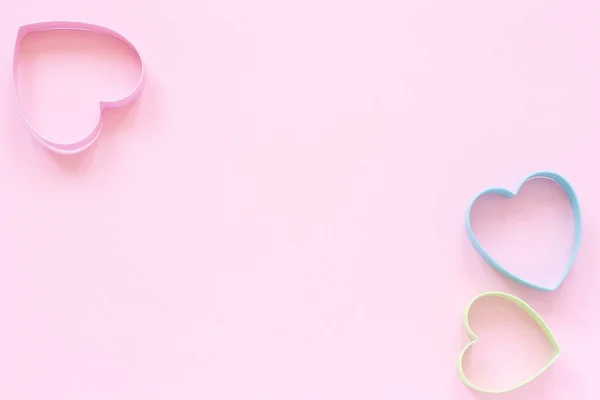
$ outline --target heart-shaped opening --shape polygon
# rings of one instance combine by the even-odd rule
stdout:
[[[539,286],[551,288],[558,286],[564,276],[566,268],[572,258],[574,243],[574,218],[572,206],[564,189],[552,179],[535,178],[526,181],[514,198],[509,198],[496,194],[487,194],[480,197],[472,206],[470,216],[472,229],[478,241],[488,254],[499,264],[511,273],[526,281],[531,282]]]
[[[478,338],[477,342],[469,348],[462,359],[463,371],[470,381],[476,386],[492,391],[500,391],[516,387],[537,374],[555,357],[555,349],[544,333],[528,313],[515,304],[498,297],[487,296],[479,299],[471,307],[469,313],[469,325]]]
[[[17,59],[17,85],[22,109],[32,127],[50,140],[64,143],[73,142],[90,133],[100,116],[99,102],[119,99],[128,95],[139,80],[141,72],[141,65],[139,57],[131,47],[114,37],[91,31],[59,29],[33,32],[26,35],[23,39]]]

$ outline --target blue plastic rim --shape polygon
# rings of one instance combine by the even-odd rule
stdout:
[[[494,188],[486,189],[475,197],[469,206],[466,221],[466,226],[467,234],[471,243],[482,258],[491,266],[499,272],[516,282],[531,288],[543,291],[552,291],[557,289],[563,282],[572,268],[578,253],[581,241],[581,214],[580,205],[576,193],[570,183],[563,177],[557,173],[549,172],[538,172],[529,176],[521,183],[516,192],[512,192],[506,189],[500,188]],[[500,265],[483,247],[476,237],[471,225],[471,210],[476,201],[482,196],[492,194],[499,195],[510,199],[517,195],[520,190],[527,181],[536,178],[544,178],[552,180],[561,186],[569,198],[573,213],[574,221],[574,242],[571,257],[559,282],[553,287],[547,287],[538,285],[521,278],[510,272]]]

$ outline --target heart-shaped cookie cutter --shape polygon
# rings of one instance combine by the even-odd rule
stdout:
[[[499,394],[509,392],[517,389],[529,383],[538,377],[543,373],[556,361],[559,356],[561,351],[558,344],[547,325],[536,311],[523,300],[513,295],[503,292],[492,291],[479,294],[470,301],[463,316],[463,322],[466,330],[471,341],[464,347],[459,356],[458,361],[458,372],[461,379],[466,386],[476,391],[491,394]],[[484,389],[472,383],[465,374],[463,364],[463,358],[468,349],[478,341],[478,337],[471,328],[469,322],[469,313],[473,304],[483,297],[498,297],[511,302],[527,313],[527,314],[536,324],[541,330],[552,347],[553,351],[552,357],[546,365],[534,375],[518,384],[510,388],[494,390],[495,389]]]
[[[578,198],[571,184],[563,177],[556,173],[544,171],[532,174],[525,179],[514,193],[506,189],[500,188],[494,188],[486,189],[475,197],[469,206],[466,219],[466,228],[469,239],[476,250],[487,263],[502,274],[519,283],[534,289],[545,291],[552,291],[558,288],[566,278],[574,263],[578,253],[581,241],[581,212]],[[519,277],[502,267],[483,247],[476,237],[471,224],[471,215],[472,207],[479,198],[485,195],[494,194],[509,198],[516,196],[525,183],[530,180],[537,178],[545,178],[553,181],[560,185],[568,197],[572,208],[574,220],[574,228],[575,232],[573,248],[570,259],[559,282],[554,287],[548,287],[536,284]]]
[[[28,129],[35,139],[39,141],[43,146],[56,153],[63,154],[73,154],[78,153],[86,149],[92,145],[98,137],[102,128],[102,115],[104,110],[112,108],[117,108],[125,106],[133,102],[139,95],[143,86],[144,78],[144,65],[141,55],[133,44],[122,35],[108,28],[101,26],[82,22],[66,21],[51,21],[49,22],[41,22],[21,26],[18,31],[14,52],[13,61],[13,84],[16,98],[19,110],[26,124]],[[132,91],[124,97],[120,99],[112,101],[101,101],[99,104],[99,115],[90,133],[80,139],[73,142],[59,142],[49,139],[35,130],[24,113],[19,94],[18,85],[18,60],[23,40],[29,33],[52,30],[72,30],[92,32],[109,36],[118,39],[132,49],[139,61],[141,66],[141,71],[139,79]]]

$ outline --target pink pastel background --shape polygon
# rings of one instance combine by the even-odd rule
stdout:
[[[14,400],[127,400],[488,399],[467,389],[457,377],[456,359],[467,338],[460,319],[468,300],[484,290],[504,290],[526,299],[549,324],[564,352],[554,366],[535,382],[503,399],[597,399],[600,321],[600,278],[595,251],[600,223],[598,134],[600,130],[600,3],[592,0],[422,1],[260,0],[142,1],[4,0],[0,17],[0,181],[2,187],[0,297],[0,398]],[[54,19],[96,22],[121,32],[137,45],[147,65],[147,87],[133,107],[108,113],[101,138],[90,151],[75,157],[57,157],[42,149],[25,131],[11,88],[13,42],[20,24]],[[471,199],[488,185],[515,188],[526,175],[544,169],[560,172],[572,182],[580,197],[584,221],[581,253],[564,286],[554,293],[541,293],[511,283],[480,261],[464,234],[464,214]],[[92,125],[96,100],[124,95],[135,80],[138,66],[123,45],[87,34],[33,34],[24,46],[20,65],[24,107],[40,130],[56,138],[71,139]],[[522,199],[508,203],[490,199],[476,222],[483,241],[510,265],[539,279],[556,277],[568,257],[573,228],[564,194],[544,182],[528,185]],[[513,381],[510,372],[541,365],[549,357],[537,331],[517,311],[485,301],[473,310],[473,326],[482,332],[482,342],[468,358],[473,377],[491,385]]]

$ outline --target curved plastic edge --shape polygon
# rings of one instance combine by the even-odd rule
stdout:
[[[544,171],[535,173],[527,177],[519,186],[516,192],[512,192],[506,189],[500,188],[492,188],[484,190],[473,199],[469,206],[466,221],[466,228],[468,237],[473,246],[482,258],[491,266],[499,272],[516,282],[524,285],[528,287],[542,291],[554,291],[563,283],[571,269],[576,259],[580,246],[581,240],[582,222],[580,205],[575,191],[569,182],[558,173]],[[552,180],[559,184],[567,195],[569,199],[573,212],[575,233],[572,254],[561,278],[555,287],[547,287],[535,284],[518,277],[504,268],[492,257],[488,253],[477,239],[471,225],[471,211],[473,206],[478,199],[484,195],[493,194],[500,195],[507,198],[511,198],[517,195],[519,191],[527,181],[537,178],[544,178]]]
[[[471,389],[479,392],[491,394],[501,394],[515,390],[531,382],[545,372],[559,357],[561,350],[558,344],[547,325],[536,311],[523,300],[513,295],[503,292],[485,292],[473,298],[469,303],[463,317],[463,323],[471,341],[464,347],[459,356],[458,361],[458,372],[461,379],[464,384]],[[553,351],[553,355],[550,361],[539,371],[531,377],[512,387],[504,389],[495,390],[482,388],[472,383],[465,374],[463,366],[463,360],[464,356],[470,347],[477,343],[478,337],[471,328],[469,322],[469,313],[471,308],[474,303],[484,297],[498,297],[513,303],[526,312],[529,317],[537,324],[552,347]]]
[[[144,63],[138,50],[129,40],[119,33],[103,26],[91,24],[83,22],[67,21],[51,21],[49,22],[40,22],[21,26],[18,31],[17,38],[15,44],[13,59],[13,86],[19,111],[29,131],[35,139],[48,149],[59,154],[76,154],[90,147],[98,137],[101,131],[102,125],[102,114],[105,109],[123,107],[133,102],[139,95],[143,87],[145,71]],[[133,50],[139,60],[141,68],[140,76],[134,88],[123,98],[113,101],[101,101],[99,104],[99,112],[98,117],[90,133],[86,135],[82,138],[73,142],[59,142],[51,140],[36,131],[31,124],[25,114],[21,102],[18,87],[18,60],[23,40],[27,35],[31,33],[51,30],[74,30],[91,32],[106,35],[117,39],[126,44],[129,48]]]

